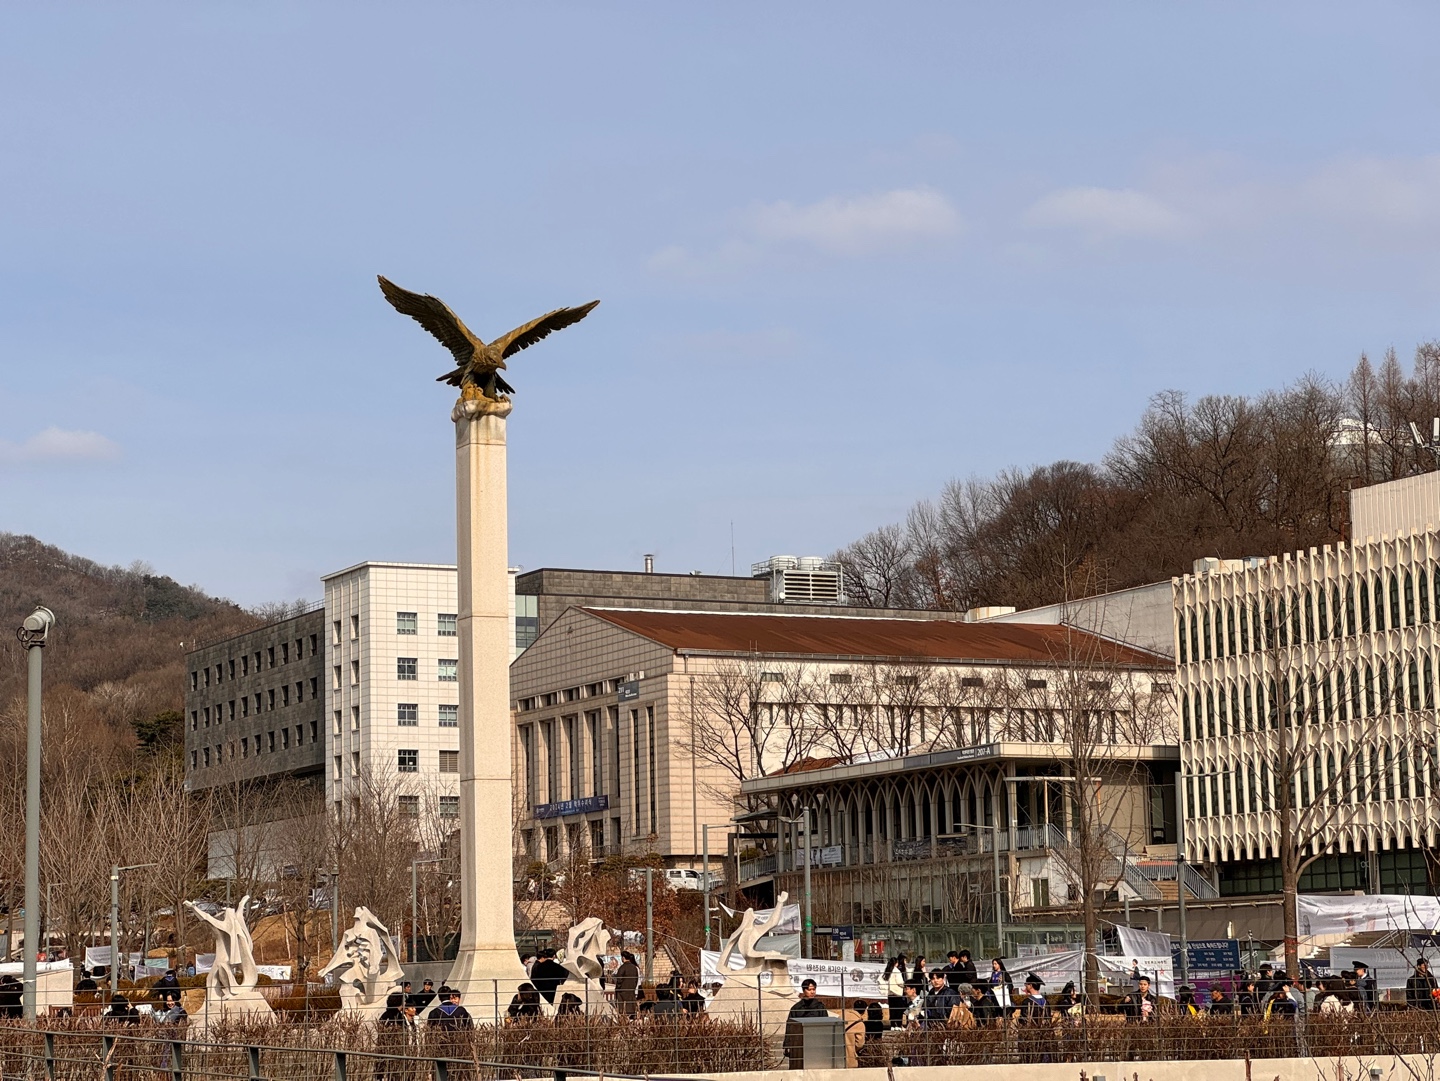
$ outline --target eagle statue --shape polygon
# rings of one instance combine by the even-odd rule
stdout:
[[[399,287],[383,276],[378,276],[379,285],[386,299],[397,311],[414,319],[452,353],[457,367],[436,380],[461,388],[462,396],[476,395],[496,401],[515,391],[498,373],[506,367],[506,359],[557,331],[580,321],[598,304],[598,300],[575,307],[559,308],[528,322],[487,344],[467,328],[445,303],[433,295],[415,293]]]

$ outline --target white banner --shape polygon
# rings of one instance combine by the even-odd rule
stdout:
[[[258,974],[266,975],[275,980],[280,981],[290,980],[291,966],[267,965],[256,965],[256,970]]]
[[[1297,899],[1298,926],[1300,934],[1305,936],[1334,935],[1384,931],[1430,931],[1440,928],[1440,898],[1429,896],[1399,895],[1364,895],[1354,896],[1300,895]]]
[[[1075,982],[1078,987],[1083,986],[1084,951],[1070,951],[1041,957],[1021,957],[1006,959],[1004,963],[1015,984],[1017,997],[1022,993],[1024,979],[1032,972],[1042,979],[1044,993],[1048,996],[1056,995],[1067,982]],[[1132,972],[1137,963],[1140,973],[1151,978],[1153,993],[1172,998],[1176,992],[1172,959],[1168,954],[1164,956],[1098,956],[1097,961],[1101,976],[1123,985],[1129,985]]]
[[[882,963],[809,960],[794,958],[787,961],[787,967],[792,982],[797,988],[804,979],[815,979],[818,992],[822,996],[874,999],[886,997],[880,981],[885,967]],[[728,972],[719,968],[719,951],[701,951],[701,975],[703,984],[724,983]]]
[[[112,949],[108,946],[87,946],[85,950],[84,964],[86,968],[94,968],[98,966],[110,966]]]
[[[1170,934],[1161,932],[1152,932],[1144,929],[1117,925],[1115,929],[1119,942],[1119,953],[1129,958],[1171,956],[1173,947]]]

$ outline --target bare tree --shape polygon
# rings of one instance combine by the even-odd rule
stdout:
[[[814,731],[808,720],[802,692],[807,683],[805,666],[793,663],[763,662],[759,657],[719,658],[708,669],[694,676],[693,714],[684,743],[698,760],[720,768],[736,782],[784,769],[806,757],[814,746]],[[716,793],[726,799],[735,798],[732,784]]]

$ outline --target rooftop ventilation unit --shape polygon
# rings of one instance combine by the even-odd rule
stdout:
[[[840,605],[846,603],[842,565],[815,556],[797,557],[789,555],[780,555],[752,565],[752,577],[768,579],[769,585],[769,600],[773,603],[786,603],[820,605]]]

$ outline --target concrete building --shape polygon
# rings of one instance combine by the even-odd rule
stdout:
[[[199,791],[223,783],[318,777],[324,767],[324,678],[326,670],[325,612],[318,606],[302,614],[247,633],[202,646],[188,654],[185,700],[185,749],[188,788]]]
[[[1175,645],[1173,625],[1174,601],[1171,582],[1165,581],[1047,606],[1019,611],[1012,609],[978,609],[975,614],[979,621],[1001,623],[1061,624],[1078,627],[1113,640],[1127,643],[1149,651],[1173,657]]]
[[[1174,581],[1174,628],[1190,858],[1209,864],[1223,894],[1271,893],[1279,889],[1280,803],[1286,786],[1292,794],[1292,820],[1309,865],[1301,879],[1302,892],[1358,888],[1374,892],[1435,892],[1436,880],[1426,855],[1440,833],[1435,674],[1440,638],[1440,541],[1433,529],[1434,508],[1440,504],[1440,473],[1357,490],[1353,495],[1354,541],[1275,557],[1197,561],[1194,572]]]
[[[571,608],[553,622],[512,666],[511,689],[515,711],[514,767],[521,845],[532,859],[555,861],[582,845],[594,854],[654,850],[676,866],[696,866],[701,854],[702,826],[727,827],[741,805],[741,779],[763,778],[803,761],[829,760],[872,773],[882,759],[943,751],[977,755],[989,766],[998,744],[1041,734],[1056,739],[1046,688],[1057,672],[1094,668],[1133,691],[1132,702],[1161,715],[1160,728],[1173,733],[1173,700],[1157,673],[1169,678],[1169,660],[1065,627],[966,623],[953,619],[800,615],[773,608],[765,612],[712,612]],[[1120,734],[1128,722],[1125,709],[1111,712]],[[993,825],[993,791],[982,803]],[[1154,742],[1173,747],[1173,738],[1163,736]]]

